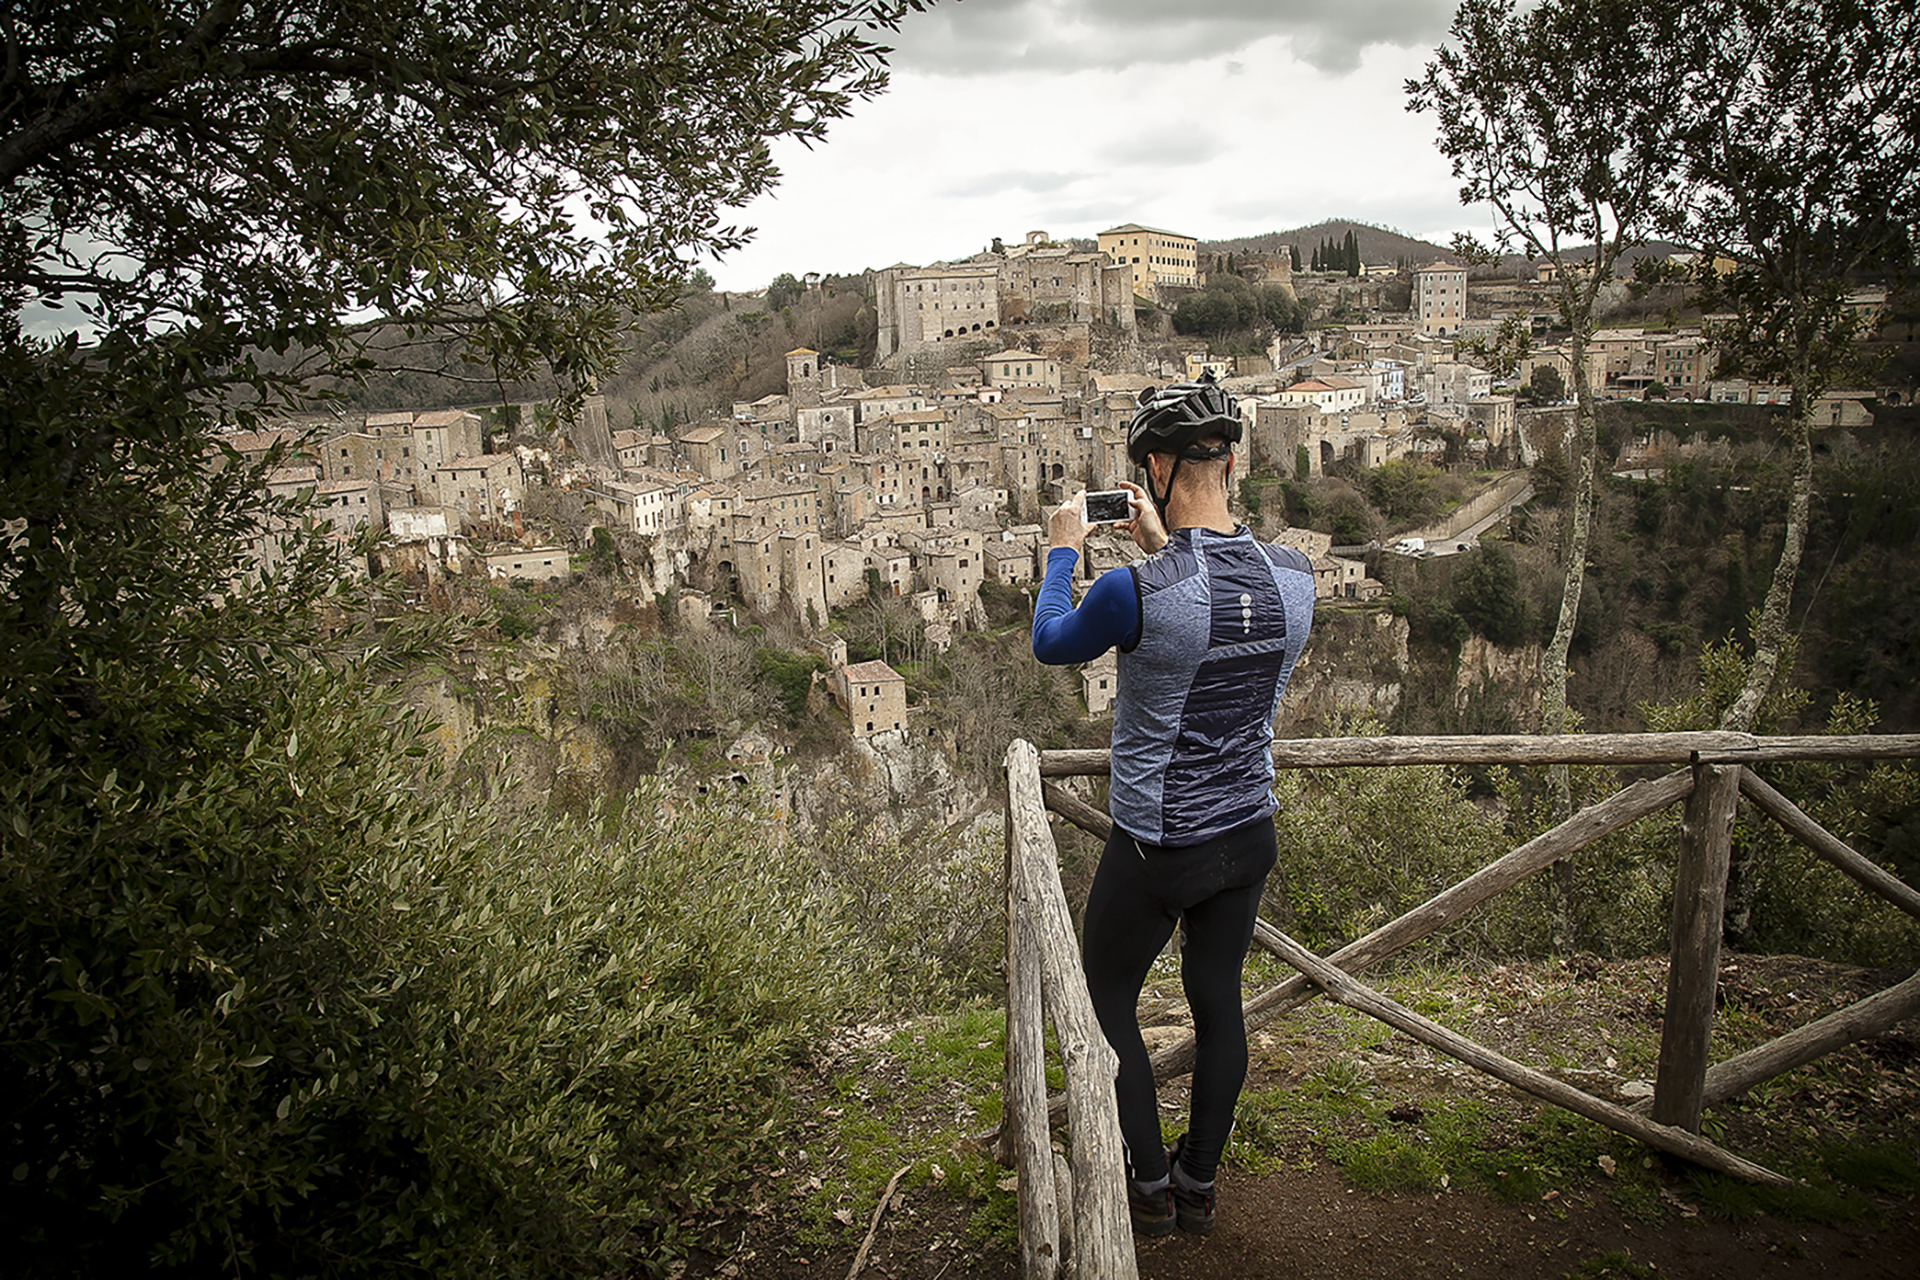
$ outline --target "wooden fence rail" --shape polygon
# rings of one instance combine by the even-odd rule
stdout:
[[[1920,1013],[1920,975],[1717,1065],[1709,1065],[1727,867],[1735,809],[1742,797],[1863,888],[1920,919],[1920,893],[1824,829],[1745,766],[1771,760],[1903,760],[1920,756],[1920,735],[1773,737],[1712,733],[1308,739],[1277,742],[1274,759],[1283,768],[1493,764],[1685,765],[1662,778],[1636,782],[1508,853],[1414,909],[1322,959],[1261,920],[1254,941],[1299,971],[1245,1003],[1248,1028],[1260,1026],[1322,993],[1538,1097],[1710,1168],[1768,1185],[1788,1180],[1699,1137],[1702,1109]],[[1685,803],[1677,859],[1666,1011],[1654,1097],[1632,1108],[1618,1107],[1504,1057],[1410,1011],[1354,980],[1353,975],[1458,920],[1481,904],[1601,838],[1676,803]],[[1023,1276],[1133,1277],[1136,1273],[1125,1209],[1124,1166],[1112,1089],[1117,1064],[1094,1019],[1060,882],[1048,810],[1104,841],[1112,827],[1108,816],[1046,779],[1107,774],[1106,751],[1039,751],[1018,740],[1008,750],[1008,1015],[1004,1115],[996,1150],[1018,1170]],[[1043,1018],[1052,1017],[1067,1079],[1064,1096],[1046,1099]],[[1157,1081],[1192,1069],[1192,1036],[1153,1055]],[[1051,1149],[1050,1124],[1069,1121],[1071,1162],[1061,1163]]]

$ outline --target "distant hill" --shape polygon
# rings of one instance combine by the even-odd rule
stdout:
[[[1273,252],[1288,245],[1298,245],[1303,264],[1311,260],[1314,249],[1329,240],[1342,244],[1349,230],[1353,233],[1362,260],[1367,263],[1390,263],[1405,258],[1417,267],[1449,256],[1446,248],[1387,229],[1348,219],[1331,219],[1307,227],[1240,238],[1200,241],[1201,252],[1219,254],[1253,252]]]

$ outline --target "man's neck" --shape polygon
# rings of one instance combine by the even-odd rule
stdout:
[[[1168,501],[1166,522],[1170,532],[1185,528],[1204,528],[1223,533],[1233,533],[1238,526],[1229,511],[1225,502],[1218,499],[1184,500],[1185,495],[1177,494]]]

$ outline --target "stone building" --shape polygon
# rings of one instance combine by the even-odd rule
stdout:
[[[1441,336],[1456,335],[1466,317],[1466,268],[1448,263],[1436,263],[1414,271],[1412,298],[1414,328],[1420,333]]]
[[[1060,387],[1060,367],[1058,362],[1017,348],[1008,348],[992,354],[982,361],[983,374],[989,385],[1002,388],[1025,387],[1038,387],[1058,391]]]
[[[876,281],[877,360],[885,364],[896,355],[945,340],[993,335],[1001,326],[998,262],[947,264],[918,267],[901,264],[881,270]]]
[[[480,456],[484,450],[484,437],[479,416],[463,410],[450,409],[422,413],[414,416],[409,427],[414,471],[411,481],[418,487],[433,468],[454,459]]]
[[[1032,238],[1045,236],[1042,232],[1030,233],[1029,244],[1006,251],[998,275],[1003,325],[1103,323],[1131,329],[1134,324],[1133,271],[1101,253],[1088,253]]]
[[[711,480],[722,481],[730,479],[739,471],[738,449],[728,438],[727,432],[720,426],[705,426],[682,432],[677,442],[691,469]]]
[[[570,556],[565,548],[548,545],[537,547],[511,547],[485,553],[483,557],[488,577],[494,580],[509,581],[517,579],[533,582],[566,581],[571,575]]]
[[[867,552],[858,545],[840,541],[824,540],[821,547],[820,564],[823,597],[828,610],[837,609],[867,597]]]
[[[1082,691],[1089,718],[1100,718],[1110,714],[1117,694],[1117,658],[1111,649],[1081,667]]]
[[[839,700],[848,713],[854,736],[869,737],[879,733],[904,731],[907,720],[906,687],[904,677],[883,661],[870,661],[842,667],[836,674],[833,685]]]
[[[1198,283],[1198,255],[1196,238],[1170,231],[1128,223],[1100,232],[1097,241],[1099,250],[1115,262],[1129,268],[1134,295],[1159,300],[1161,286],[1194,289]]]
[[[318,450],[324,478],[331,482],[365,482],[371,480],[412,486],[417,478],[412,453],[412,441],[406,437],[390,437],[354,431],[329,438]]]
[[[422,495],[432,497],[433,503],[458,510],[466,527],[471,528],[475,523],[502,521],[517,507],[524,492],[524,479],[518,458],[512,452],[451,459],[431,470]]]

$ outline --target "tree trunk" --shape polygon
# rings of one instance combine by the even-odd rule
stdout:
[[[1760,707],[1773,682],[1786,633],[1789,608],[1806,539],[1812,489],[1811,404],[1797,385],[1789,436],[1794,451],[1795,463],[1784,541],[1754,635],[1755,649],[1747,681],[1736,701],[1722,717],[1718,728],[1750,733]]]
[[[1795,461],[1784,539],[1754,635],[1754,653],[1745,686],[1720,721],[1720,729],[1750,732],[1764,699],[1779,675],[1778,664],[1787,632],[1789,610],[1805,543],[1810,512],[1813,464],[1811,446],[1812,399],[1804,364],[1795,365],[1792,420],[1789,430]],[[1723,936],[1728,947],[1741,950],[1748,940],[1755,894],[1757,847],[1752,840],[1736,841],[1729,864]]]
[[[1577,625],[1591,525],[1598,449],[1596,411],[1585,367],[1585,341],[1577,326],[1568,349],[1577,403],[1576,461],[1577,477],[1572,514],[1567,535],[1563,592],[1554,633],[1545,657],[1541,731],[1547,735],[1566,732],[1568,662],[1571,642]],[[1564,862],[1554,868],[1554,912],[1551,945],[1561,955],[1573,950],[1572,867]],[[1564,822],[1572,813],[1569,767],[1561,763],[1549,769],[1549,786],[1553,801],[1553,822]]]

